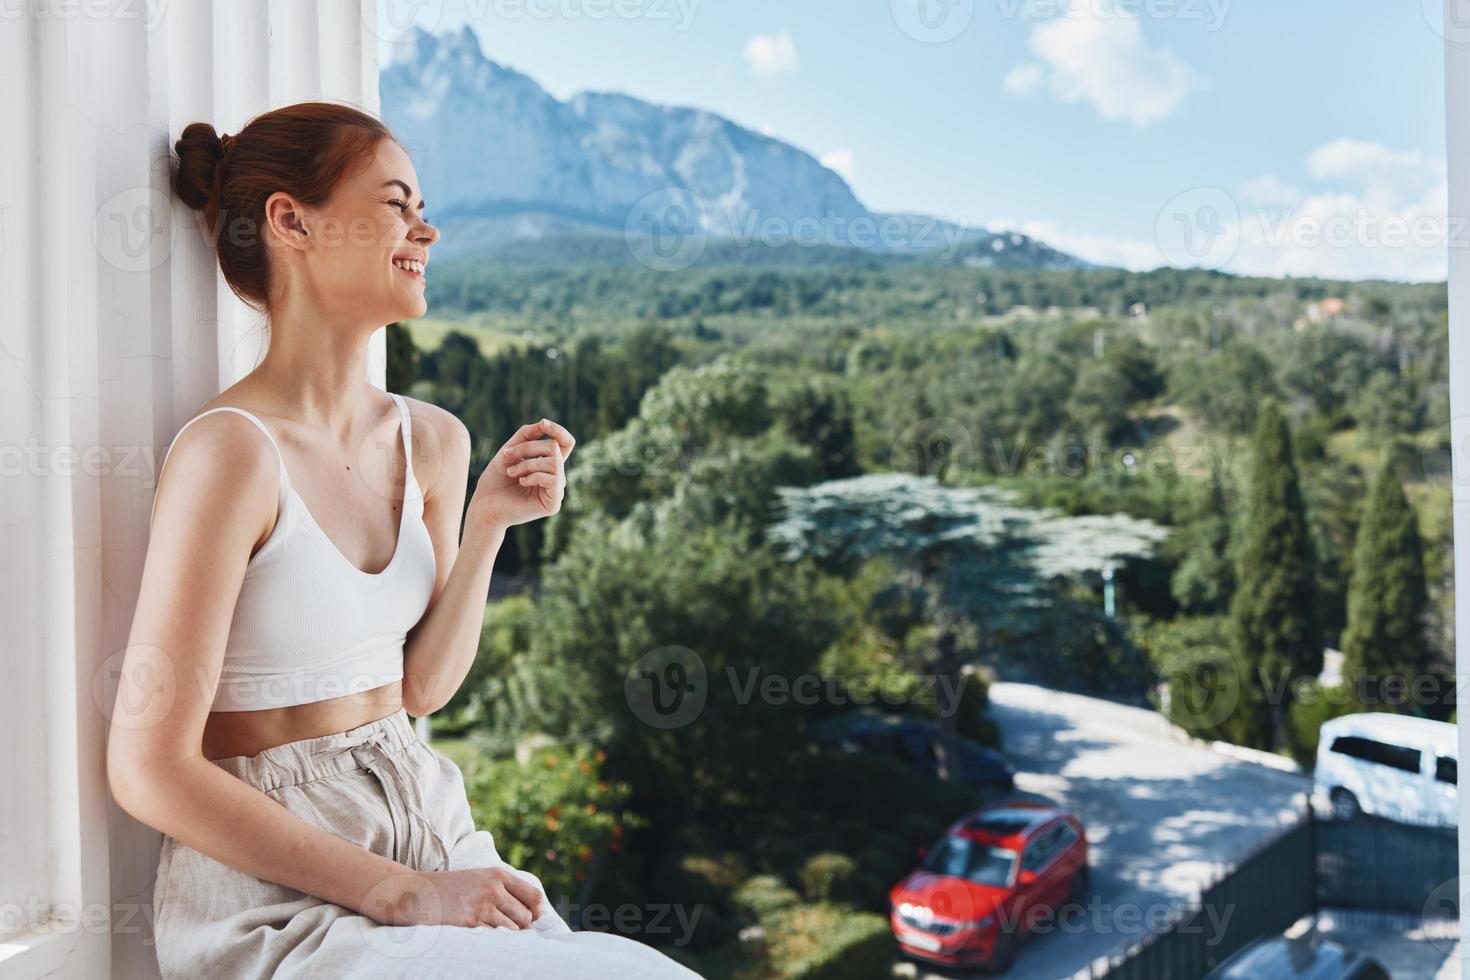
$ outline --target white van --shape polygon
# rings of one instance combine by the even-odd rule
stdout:
[[[1314,777],[1314,797],[1330,806],[1336,817],[1350,820],[1361,813],[1417,824],[1458,825],[1457,790],[1457,737],[1455,724],[1383,712],[1365,712],[1338,717],[1322,724]]]

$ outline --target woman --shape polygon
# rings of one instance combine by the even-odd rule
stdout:
[[[473,828],[460,770],[415,737],[410,719],[442,707],[462,682],[475,656],[492,567],[508,527],[559,512],[574,437],[548,419],[521,426],[495,455],[464,509],[471,440],[465,426],[445,409],[378,390],[365,381],[368,338],[385,323],[424,315],[425,265],[438,233],[426,220],[412,161],[380,121],[348,106],[308,102],[261,115],[232,137],[195,122],[177,140],[176,192],[202,215],[230,288],[269,319],[269,349],[257,368],[209,402],[176,436],[161,470],[141,588],[114,709],[107,753],[109,784],[123,809],[164,834],[154,892],[156,950],[164,977],[564,977],[689,978],[697,975],[642,943],[608,934],[572,932],[551,906],[537,877],[502,861],[489,832]]]

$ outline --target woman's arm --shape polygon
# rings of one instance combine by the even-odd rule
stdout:
[[[514,929],[528,926],[542,903],[535,887],[503,868],[421,872],[320,829],[202,756],[202,735],[217,687],[229,627],[249,556],[270,533],[276,518],[280,473],[275,451],[245,419],[225,413],[193,423],[177,440],[157,489],[156,510],[140,590],[111,719],[106,760],[110,787],[119,805],[132,816],[204,854],[245,873],[329,901],[386,924],[502,925]]]
[[[177,440],[157,488],[155,514],[139,594],[112,715],[106,756],[109,784],[119,805],[138,820],[227,865],[386,921],[400,921],[409,910],[395,906],[412,891],[414,870],[309,824],[254,787],[210,762],[202,754],[202,735],[219,678],[228,631],[249,556],[275,525],[280,474],[276,454],[249,421],[223,412],[192,424]]]
[[[405,641],[403,696],[406,711],[415,717],[429,714],[446,704],[465,678],[477,652],[493,566],[504,539],[504,528],[468,529],[461,544],[460,532],[471,454],[471,437],[466,427],[455,415],[439,407],[406,398],[414,424],[414,468],[424,495],[424,519],[432,541],[437,567],[436,581],[428,609]]]
[[[415,438],[415,472],[431,473],[430,484],[421,483],[425,494],[425,513],[438,565],[438,580],[430,607],[406,640],[403,693],[405,709],[416,717],[434,712],[451,699],[467,675],[477,653],[493,566],[509,526],[559,511],[565,481],[562,463],[574,444],[569,432],[552,422],[522,426],[500,450],[481,476],[466,516],[463,542],[459,540],[460,515],[464,509],[471,444],[468,430],[458,418],[443,409],[409,399],[413,413],[421,414],[428,426],[414,428],[433,435],[420,466],[419,438]]]

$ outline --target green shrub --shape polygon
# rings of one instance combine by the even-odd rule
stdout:
[[[809,900],[823,902],[851,902],[857,895],[857,863],[846,855],[829,851],[814,855],[803,864],[799,876],[803,893]]]
[[[726,905],[730,892],[748,877],[748,869],[742,856],[733,852],[714,854],[676,852],[665,857],[659,864],[652,890],[657,900],[688,905],[701,905],[711,909],[720,909]]]
[[[732,905],[750,920],[756,921],[778,910],[800,904],[801,897],[778,876],[766,874],[751,877],[735,889],[731,896]]]
[[[999,747],[1000,741],[998,725],[988,716],[989,701],[987,681],[978,671],[972,671],[964,677],[957,705],[952,707],[944,702],[947,696],[943,690],[937,688],[930,692],[931,696],[921,700],[919,707],[924,716],[937,720],[941,711],[952,710],[956,721],[956,730],[959,735],[985,745]]]
[[[599,773],[606,754],[583,746],[539,749],[523,764],[512,759],[492,760],[471,756],[464,760],[465,787],[475,825],[493,833],[498,852],[508,863],[536,874],[542,881],[552,902],[575,902],[579,888],[587,876],[596,852],[620,850],[624,832],[643,823],[624,807],[630,791],[626,784],[606,782]]]
[[[792,907],[775,912],[765,919],[767,960],[774,975],[789,980],[877,980],[891,976],[894,946],[888,922],[884,916],[823,904]]]
[[[686,874],[700,878],[714,891],[722,896],[726,895],[749,877],[749,869],[743,856],[735,851],[716,854],[688,854],[681,859],[681,868]]]
[[[1298,762],[1309,767],[1315,763],[1321,725],[1332,718],[1364,710],[1354,697],[1351,686],[1344,684],[1324,688],[1318,681],[1309,678],[1299,682],[1296,699],[1290,707],[1287,721],[1289,750]]]

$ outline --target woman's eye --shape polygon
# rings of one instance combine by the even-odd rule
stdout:
[[[408,205],[406,201],[399,200],[395,199],[388,202],[402,210],[406,211]]]

